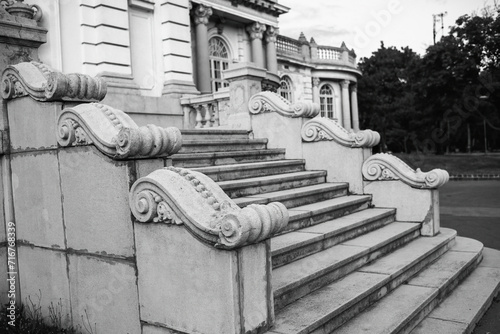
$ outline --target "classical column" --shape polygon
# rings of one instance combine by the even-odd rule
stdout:
[[[341,82],[342,90],[342,103],[343,125],[346,130],[351,130],[351,123],[350,104],[349,87],[350,81],[348,80],[344,80]]]
[[[197,75],[197,89],[203,94],[207,94],[211,93],[210,69],[209,62],[208,32],[207,27],[209,18],[212,14],[212,9],[209,7],[201,4],[196,7],[194,14],[194,20],[196,28],[196,53]]]
[[[353,128],[354,132],[358,132],[360,130],[359,125],[359,114],[358,110],[357,91],[357,86],[355,83],[352,87],[351,94],[352,114]]]
[[[320,104],[319,88],[320,80],[318,77],[312,77],[312,99],[314,103],[316,103]]]
[[[267,70],[271,73],[278,74],[278,68],[276,50],[276,46],[275,44],[277,36],[279,32],[278,28],[272,26],[268,26],[266,32],[266,52]]]
[[[255,22],[247,27],[247,30],[250,36],[251,41],[252,57],[252,61],[259,67],[264,67],[263,51],[263,47],[262,43],[263,33],[266,28],[264,24],[257,22]]]

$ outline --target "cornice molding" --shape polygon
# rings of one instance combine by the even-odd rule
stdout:
[[[178,152],[182,145],[182,140],[180,130],[174,127],[164,128],[149,124],[150,125],[140,127],[124,112],[99,103],[91,103],[89,104],[81,104],[75,107],[64,109],[58,120],[57,127],[57,141],[63,147],[93,144],[104,154],[116,160],[139,158],[150,158],[169,155]]]
[[[256,94],[251,97],[248,103],[248,106],[250,113],[255,114],[270,112],[276,112],[283,116],[295,118],[298,117],[312,118],[319,114],[320,108],[317,103],[306,101],[302,101],[292,104],[287,100],[275,93],[270,91],[265,91]]]
[[[247,245],[254,244],[269,238],[281,230],[288,224],[289,216],[288,211],[282,203],[271,203],[267,205],[251,205],[242,209],[237,206],[212,179],[201,173],[181,168],[167,167],[156,171],[138,180],[132,185],[129,195],[129,204],[133,215],[140,223],[161,223],[177,225],[183,225],[198,239],[217,248],[228,249],[234,249]]]
[[[423,189],[433,189],[441,187],[449,181],[449,175],[446,170],[438,169],[434,169],[428,172],[423,172],[419,169],[415,170],[413,169],[400,159],[392,155],[384,153],[380,153],[372,156],[365,161],[362,167],[362,173],[364,178],[369,181],[399,180],[414,188]]]
[[[364,130],[357,132],[349,132],[346,130],[335,121],[324,117],[317,117],[308,121],[302,126],[301,135],[303,141],[308,142],[321,141],[325,140],[334,141],[346,147],[357,148],[368,148],[376,146],[380,141],[380,137],[379,133],[371,130]]]
[[[7,100],[25,96],[29,96],[34,99],[40,101],[99,101],[105,98],[107,87],[105,81],[100,78],[95,78],[82,74],[64,74],[55,70],[44,64],[36,62],[24,62],[16,65],[10,65],[3,71],[1,79],[2,85],[1,92],[2,98]]]

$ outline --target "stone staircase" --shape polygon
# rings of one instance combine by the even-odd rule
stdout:
[[[432,312],[478,265],[482,258],[483,245],[475,240],[459,237],[454,230],[442,228],[440,234],[434,237],[420,237],[420,224],[395,221],[396,210],[391,208],[376,208],[371,205],[371,195],[350,195],[347,183],[326,183],[326,172],[305,170],[306,162],[302,160],[285,160],[285,151],[281,149],[266,149],[266,139],[250,139],[248,131],[200,130],[183,130],[184,145],[179,153],[172,156],[173,166],[186,167],[204,173],[218,183],[225,192],[241,207],[253,204],[264,204],[275,201],[281,202],[289,209],[290,219],[287,229],[271,239],[275,324],[267,333],[283,334],[314,333],[429,333],[437,320],[444,333],[469,333],[475,323],[465,325],[457,322],[432,318]],[[490,278],[480,275],[480,279],[488,281],[487,298],[481,308],[464,310],[476,322],[485,311],[484,306],[498,290],[498,277],[490,274]],[[456,331],[457,325],[463,325],[464,331]],[[464,285],[475,284],[467,280]],[[461,296],[450,295],[457,300]],[[454,309],[454,303],[447,306]]]

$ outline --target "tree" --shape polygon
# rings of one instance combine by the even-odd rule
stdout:
[[[381,150],[404,151],[409,152],[408,142],[413,134],[411,121],[415,117],[414,100],[415,95],[413,88],[415,71],[420,61],[420,57],[408,47],[399,50],[394,47],[385,48],[383,41],[380,47],[370,58],[364,58],[359,62],[359,67],[364,76],[358,81],[359,102],[361,114],[362,126],[378,131],[381,135]]]

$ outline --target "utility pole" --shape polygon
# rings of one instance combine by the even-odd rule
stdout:
[[[436,41],[436,24],[439,19],[441,22],[441,34],[443,37],[444,33],[444,21],[443,17],[447,15],[447,11],[445,11],[445,12],[437,14],[433,14],[433,42],[435,45]]]

